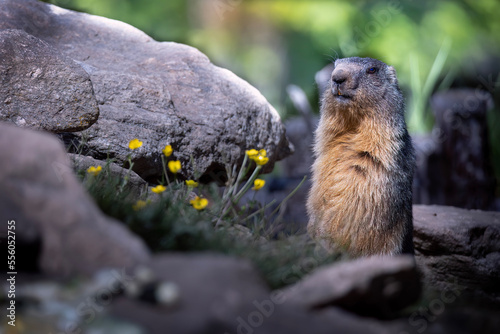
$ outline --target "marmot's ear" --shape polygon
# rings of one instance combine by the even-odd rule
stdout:
[[[387,71],[388,77],[391,83],[394,84],[398,84],[397,75],[395,68],[391,66],[388,66]]]

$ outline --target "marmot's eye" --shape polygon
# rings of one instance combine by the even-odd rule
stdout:
[[[378,68],[374,67],[370,67],[372,68],[368,68],[366,72],[369,74],[373,74],[377,72],[378,70]]]

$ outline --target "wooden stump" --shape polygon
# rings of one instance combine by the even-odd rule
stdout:
[[[416,140],[417,156],[417,170],[414,187],[414,202],[424,204],[436,204],[453,206],[471,209],[491,209],[494,201],[495,179],[490,157],[490,150],[487,120],[487,112],[491,105],[491,98],[489,93],[476,89],[455,89],[435,94],[430,100],[435,118],[435,125],[431,136],[424,139],[420,138]]]

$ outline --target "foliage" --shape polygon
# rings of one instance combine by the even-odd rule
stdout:
[[[173,180],[169,179],[165,169],[165,185],[161,184],[149,189],[143,199],[131,198],[127,191],[128,173],[123,177],[110,174],[109,163],[103,168],[92,167],[82,176],[86,187],[104,213],[121,221],[142,238],[154,252],[167,251],[213,251],[248,259],[254,263],[272,288],[278,288],[296,281],[316,267],[339,259],[339,254],[329,253],[322,247],[309,240],[305,235],[292,237],[270,235],[274,225],[279,217],[279,208],[270,214],[265,212],[266,207],[254,201],[247,202],[244,208],[238,204],[247,191],[258,191],[266,183],[257,178],[262,167],[262,158],[266,158],[265,150],[249,150],[239,171],[228,167],[228,180],[223,192],[215,185],[202,185],[194,180],[180,182],[175,175]],[[134,139],[130,150],[136,149],[138,140]],[[171,150],[163,150],[166,158],[170,157]],[[129,160],[129,172],[134,164]],[[256,189],[251,190],[252,184]],[[241,224],[246,223],[247,227]]]
[[[148,0],[147,2],[136,0],[47,0],[45,1],[61,7],[124,21],[144,31],[157,40],[169,40],[187,43],[186,39],[189,28],[189,21],[187,18],[189,1],[182,0],[171,0],[167,1],[159,0]]]
[[[449,40],[445,40],[441,49],[436,57],[427,77],[424,84],[422,86],[418,60],[413,55],[410,57],[411,75],[411,87],[413,95],[408,110],[409,113],[408,126],[414,132],[427,132],[432,127],[432,123],[429,119],[429,114],[425,112],[426,110],[426,105],[430,98],[442,69],[449,54],[451,44]],[[448,76],[450,78],[452,75],[452,71]],[[444,86],[443,82],[440,86]]]

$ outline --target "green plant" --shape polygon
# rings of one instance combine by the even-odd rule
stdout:
[[[420,79],[420,70],[417,56],[414,54],[410,54],[411,80],[411,97],[409,105],[409,113],[408,126],[411,133],[425,133],[430,131],[432,124],[432,120],[429,116],[427,105],[430,97],[443,70],[447,58],[451,49],[451,40],[447,39],[443,43],[436,57],[423,85]],[[445,85],[449,85],[455,73],[449,72],[439,87],[443,89]]]
[[[248,150],[240,171],[228,166],[230,171],[227,183],[223,191],[215,184],[201,185],[195,180],[181,182],[176,178],[170,181],[164,167],[164,183],[149,190],[143,198],[137,199],[129,198],[126,190],[128,172],[124,177],[111,174],[108,162],[104,168],[92,167],[87,170],[84,183],[88,190],[104,213],[121,221],[145,241],[153,252],[170,251],[183,251],[188,252],[211,251],[244,258],[252,261],[272,288],[278,288],[296,281],[316,267],[337,260],[340,254],[331,254],[304,235],[288,237],[284,235],[270,236],[266,227],[281,219],[282,205],[294,194],[298,187],[270,214],[266,214],[271,203],[264,205],[252,200],[240,207],[239,202],[246,192],[260,190],[266,182],[258,178],[261,168],[268,160],[265,151]],[[172,151],[168,146],[163,151],[165,158],[170,158]],[[139,141],[129,147],[133,150],[140,147]],[[129,172],[134,165],[129,160]],[[163,165],[168,166],[165,160]]]

